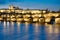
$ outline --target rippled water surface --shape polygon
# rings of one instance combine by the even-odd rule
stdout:
[[[12,22],[0,22],[0,40],[60,40],[60,25],[56,24],[53,25],[49,24],[42,25],[38,23],[24,23],[14,22],[16,23]]]

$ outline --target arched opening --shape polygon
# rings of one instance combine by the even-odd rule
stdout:
[[[54,24],[55,22],[55,18],[56,17],[52,16],[50,22],[50,24]]]

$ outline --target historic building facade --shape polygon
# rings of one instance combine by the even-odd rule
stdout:
[[[0,9],[0,13],[1,17],[0,15],[0,20],[4,19],[4,17],[7,17],[7,20],[16,21],[14,20],[20,21],[24,20],[25,21],[30,21],[32,16],[34,22],[35,21],[36,22],[37,21],[41,22],[43,20],[46,22],[50,22],[52,16],[56,17],[55,18],[55,22],[57,22],[59,20],[60,20],[59,16],[60,18],[60,13],[56,12],[51,12],[47,10],[34,9],[21,9],[18,7],[17,7],[10,5],[9,8],[5,9]],[[22,19],[22,17],[23,17],[23,18]],[[6,19],[5,18],[5,20],[6,20]],[[60,22],[60,21],[59,21],[59,22]]]

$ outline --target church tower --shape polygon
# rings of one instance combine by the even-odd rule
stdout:
[[[9,9],[16,9],[16,7],[12,5],[9,5]]]

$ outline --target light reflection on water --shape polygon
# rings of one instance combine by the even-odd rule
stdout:
[[[49,24],[42,25],[38,23],[30,23],[32,24],[25,22],[27,23],[14,22],[0,22],[0,40],[60,40],[60,25],[56,24],[53,25]]]

